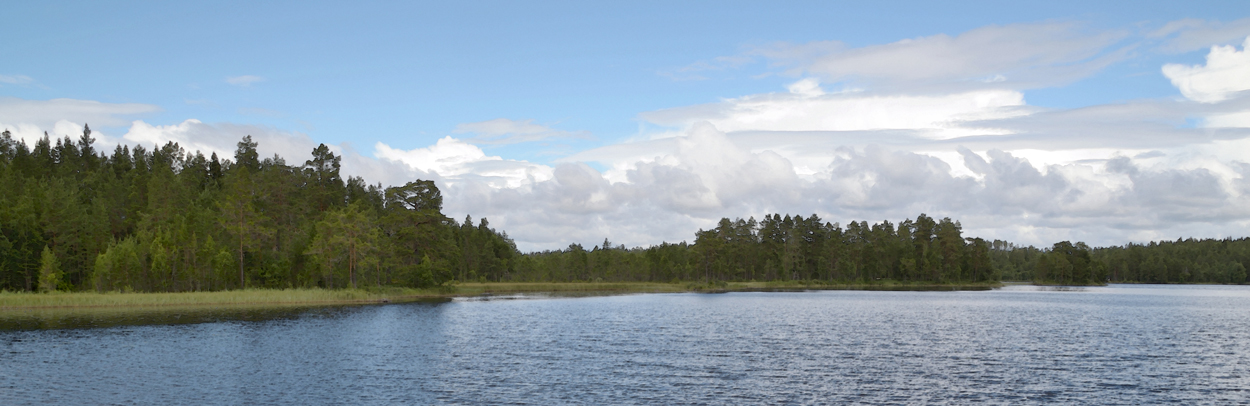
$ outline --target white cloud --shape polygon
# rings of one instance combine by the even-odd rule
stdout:
[[[819,81],[815,78],[806,78],[787,86],[787,89],[790,93],[802,97],[818,97],[824,95],[825,93],[821,87]]]
[[[244,136],[250,135],[257,144],[257,150],[262,159],[277,155],[283,158],[288,165],[299,166],[311,157],[311,151],[319,144],[304,134],[263,126],[224,123],[208,124],[192,118],[175,125],[152,125],[142,121],[135,121],[120,142],[132,145],[157,146],[172,142],[178,143],[186,151],[200,151],[206,155],[217,154],[220,159],[233,159],[237,144]],[[360,176],[371,182],[380,182],[386,185],[400,185],[415,179],[439,179],[437,174],[419,171],[399,163],[371,158],[362,155],[348,144],[329,146],[331,150],[342,157],[342,172],[344,176]]]
[[[1002,132],[993,129],[963,127],[961,122],[1012,117],[1023,114],[1024,99],[1020,92],[1008,90],[982,90],[940,95],[885,95],[862,92],[825,94],[813,79],[804,79],[790,86],[791,93],[773,93],[729,99],[716,103],[649,112],[638,115],[644,120],[666,126],[687,126],[695,122],[706,121],[727,132],[750,131],[851,131],[874,130],[915,130],[931,138],[946,138],[979,134],[997,134]]]
[[[1197,144],[1248,139],[1250,131],[1229,129],[1217,131],[1187,126],[1186,119],[1240,111],[1235,104],[1203,105],[1172,100],[1146,100],[1073,109],[1041,109],[1027,106],[1019,92],[1006,90],[986,90],[940,95],[884,95],[863,91],[827,94],[809,77],[790,86],[791,93],[755,95],[715,103],[640,114],[642,119],[668,126],[687,127],[701,119],[729,132],[724,136],[740,148],[756,153],[768,151],[787,160],[796,175],[807,182],[825,175],[830,161],[847,158],[845,147],[866,148],[881,144],[888,150],[926,155],[945,164],[949,173],[982,181],[983,175],[970,170],[956,150],[962,145],[980,151],[999,149],[1027,158],[1040,170],[1050,167],[1065,168],[1074,164],[1084,168],[1100,168],[1101,162],[1124,154],[1133,155],[1154,151],[1176,151]],[[612,168],[603,174],[613,182],[628,182],[627,172],[638,162],[662,162],[665,156],[678,154],[686,133],[678,132],[675,138],[659,138],[605,146],[567,156],[562,162],[595,161]],[[1104,177],[1099,182],[1125,182]],[[667,132],[661,136],[672,137],[675,133]]]
[[[15,139],[22,140],[30,146],[43,137],[45,131],[53,138],[69,137],[76,139],[81,135],[85,124],[94,125],[93,136],[100,144],[112,144],[120,141],[99,130],[102,128],[124,126],[130,122],[127,116],[131,116],[157,112],[162,109],[153,105],[133,103],[104,103],[96,101],[70,99],[30,100],[8,97],[0,97],[0,130],[9,130]]]
[[[1180,235],[1216,236],[1237,235],[1250,223],[1250,165],[1175,145],[1138,158],[1127,158],[1115,149],[1077,151],[1023,151],[1019,154],[990,148],[976,152],[951,145],[923,153],[871,145],[833,148],[819,155],[826,162],[809,175],[803,175],[787,155],[767,149],[754,151],[740,144],[748,138],[723,133],[708,124],[697,124],[677,137],[660,141],[665,149],[649,159],[622,158],[607,174],[573,162],[556,167],[553,178],[514,188],[475,187],[465,182],[449,188],[448,211],[489,217],[495,226],[508,231],[523,249],[561,248],[571,242],[596,243],[606,236],[616,243],[642,245],[691,239],[695,228],[711,228],[719,217],[758,216],[768,213],[817,214],[829,221],[900,219],[921,213],[962,219],[967,234],[1046,246],[1060,239],[1084,240],[1096,244],[1115,244],[1152,238],[1174,238]],[[968,174],[961,176],[944,156],[951,153]]]
[[[760,216],[768,213],[817,214],[828,221],[900,219],[922,213],[961,219],[967,234],[1046,246],[1060,239],[1084,240],[1097,245],[1162,238],[1240,235],[1250,223],[1250,167],[1244,160],[1250,138],[1244,135],[1196,147],[1191,143],[1126,144],[1132,148],[1029,150],[1004,151],[982,143],[969,149],[934,139],[918,148],[914,144],[872,145],[886,130],[857,131],[863,138],[829,140],[829,133],[723,133],[710,124],[695,123],[676,137],[645,142],[632,154],[622,154],[605,174],[577,161],[551,167],[486,155],[479,147],[448,136],[427,147],[403,151],[378,143],[371,159],[346,146],[332,146],[344,159],[343,173],[394,186],[418,178],[435,180],[446,196],[445,212],[455,219],[488,217],[495,228],[507,231],[523,250],[562,248],[572,242],[595,245],[604,238],[629,246],[691,240],[695,229],[713,227],[719,217]],[[306,160],[315,143],[305,135],[266,127],[188,120],[175,125],[154,125],[136,120],[121,141],[145,146],[174,141],[189,150],[217,151],[223,158],[232,157],[236,142],[245,135],[253,135],[263,156],[279,154],[295,166]],[[1070,121],[1069,127],[1026,127],[1028,116],[1001,120],[1024,120],[1017,129],[1047,133],[1091,124],[1093,117],[1120,117],[1127,122],[1148,109],[1142,106],[1112,107],[1075,112],[1047,112],[1049,120]],[[1046,146],[1045,136],[1038,136],[1029,146]],[[67,132],[77,127],[68,121],[60,124]]]
[[[1151,38],[1165,39],[1158,49],[1165,52],[1180,53],[1204,49],[1214,45],[1230,45],[1250,36],[1250,18],[1244,18],[1229,22],[1211,21],[1196,19],[1184,19],[1169,22],[1159,29],[1146,35]]]
[[[1080,25],[1071,23],[1044,23],[981,27],[953,37],[943,34],[904,40],[888,44],[851,48],[837,41],[822,41],[803,44],[781,44],[756,49],[751,53],[791,68],[790,73],[815,75],[832,82],[845,81],[869,84],[878,89],[962,89],[992,87],[1001,88],[1035,88],[1067,83],[1085,77],[1126,56],[1127,48],[1112,50],[1112,46],[1128,36],[1124,32],[1086,32]]]
[[[162,145],[168,142],[175,142],[188,151],[201,151],[207,154],[216,153],[222,158],[232,158],[238,142],[245,136],[251,135],[258,144],[258,151],[262,158],[278,154],[289,160],[294,160],[309,154],[316,144],[304,134],[287,132],[267,127],[226,123],[214,124],[207,124],[195,119],[189,119],[175,125],[152,125],[140,120],[134,121],[123,139],[141,145]]]
[[[54,127],[57,122],[64,120],[89,123],[98,127],[124,126],[130,122],[125,116],[130,116],[158,112],[162,109],[154,105],[134,103],[105,103],[96,101],[69,99],[64,98],[47,100],[28,100],[10,97],[0,97],[0,122],[16,125],[31,125],[47,129]]]
[[[661,76],[666,77],[675,81],[689,81],[706,80],[707,78],[698,72],[716,71],[720,71],[741,66],[753,62],[754,58],[744,55],[736,55],[734,56],[723,56],[714,58],[709,61],[699,61],[692,64],[675,69],[663,70],[656,72]]]
[[[5,131],[9,131],[12,137],[16,140],[24,142],[28,145],[32,145],[43,137],[45,132],[49,132],[49,136],[60,138],[66,136],[72,136],[76,138],[81,132],[83,127],[69,121],[63,120],[47,127],[43,127],[32,124],[22,123],[14,123],[0,122],[0,126]],[[71,126],[76,126],[76,130],[71,132],[61,133],[56,132],[56,128],[63,129]]]
[[[1074,24],[1036,24],[981,28],[952,37],[941,35],[855,49],[833,41],[759,49],[753,54],[790,67],[797,76],[784,92],[741,96],[712,103],[641,113],[640,119],[663,126],[662,133],[574,154],[551,166],[487,155],[477,144],[505,144],[583,135],[526,120],[499,119],[459,125],[454,132],[471,138],[443,137],[432,145],[406,150],[376,142],[372,159],[345,145],[333,147],[344,156],[344,173],[392,186],[416,178],[435,180],[445,195],[445,212],[452,217],[490,218],[492,226],[508,232],[523,250],[562,248],[572,242],[595,245],[604,238],[631,246],[690,240],[695,229],[712,227],[720,217],[761,216],[768,213],[817,214],[829,221],[900,219],[923,213],[962,220],[966,234],[1046,246],[1062,238],[1100,245],[1165,238],[1243,236],[1250,221],[1250,123],[1250,98],[1238,97],[1245,89],[1246,51],[1230,47],[1213,47],[1206,64],[1163,69],[1191,100],[1141,100],[1071,109],[1044,109],[1027,105],[1022,89],[1060,84],[1088,75],[1124,55],[1121,33],[1086,33]],[[264,127],[191,120],[164,126],[135,121],[123,140],[144,145],[176,141],[185,147],[231,155],[241,136],[252,134],[266,157],[276,152],[298,165],[316,144],[304,134]],[[1201,27],[1179,23],[1157,38],[1179,38]],[[61,117],[45,125],[71,132],[76,124]],[[594,161],[611,168],[601,172],[584,163]],[[1193,128],[1192,119],[1202,119],[1202,128]]]
[[[1240,112],[1210,115],[1206,117],[1204,122],[1204,126],[1210,128],[1250,128],[1250,111],[1242,111]]]
[[[553,131],[551,128],[541,125],[533,123],[533,120],[526,120],[520,121],[503,118],[480,122],[459,124],[453,132],[458,133],[474,133],[484,136],[489,137],[513,134],[524,135],[545,133]]]
[[[1163,66],[1162,71],[1182,93],[1186,97],[1192,100],[1205,103],[1213,103],[1225,100],[1242,91],[1250,90],[1250,53],[1246,48],[1250,43],[1250,36],[1243,43],[1243,49],[1239,52],[1235,46],[1213,46],[1208,54],[1206,65],[1189,66],[1177,64],[1168,64]]]
[[[458,175],[468,172],[468,164],[484,161],[495,160],[503,160],[499,156],[489,157],[478,147],[447,136],[441,139],[433,146],[404,151],[392,148],[380,142],[374,145],[379,157],[401,162],[419,170],[440,172],[449,175]]]
[[[1250,149],[1250,130],[1229,127],[1243,119],[1247,104],[1234,99],[1203,105],[1177,100],[1142,100],[1072,109],[1042,109],[1027,106],[1021,93],[1009,88],[912,93],[865,90],[826,92],[815,78],[805,78],[788,86],[789,92],[745,96],[708,104],[641,113],[642,120],[687,130],[577,153],[563,161],[593,160],[612,167],[602,175],[601,195],[616,198],[598,201],[591,212],[573,221],[602,226],[566,232],[574,241],[595,241],[595,231],[629,244],[610,220],[613,215],[645,208],[648,214],[668,221],[652,225],[652,238],[640,244],[657,243],[656,235],[680,235],[665,224],[708,227],[719,216],[758,216],[769,212],[816,213],[828,220],[899,219],[922,212],[961,219],[968,234],[1045,246],[1062,238],[1106,245],[1163,238],[1242,235],[1250,220],[1250,166],[1244,158]],[[1221,80],[1200,90],[1232,97],[1236,81]],[[1204,67],[1195,67],[1197,75],[1210,74],[1227,63],[1228,51]],[[505,220],[515,218],[504,205],[486,211]],[[997,74],[981,76],[979,81],[997,83],[1011,81]],[[1205,128],[1192,128],[1187,120],[1205,117]],[[543,226],[534,223],[533,233],[542,233]],[[827,48],[811,54],[829,54]]]
[[[624,172],[625,181],[614,182],[585,164],[568,163],[555,166],[550,179],[538,179],[515,188],[493,188],[475,187],[473,181],[450,185],[447,205],[449,213],[471,213],[477,217],[487,216],[495,226],[508,231],[522,249],[560,248],[571,242],[597,243],[607,236],[619,244],[642,245],[689,239],[695,229],[712,223],[726,212],[751,213],[761,210],[778,210],[784,205],[798,200],[799,182],[787,160],[772,152],[753,153],[736,146],[721,132],[706,124],[694,125],[685,135],[673,140],[677,145],[675,153],[652,161],[634,162]]]
[[[381,142],[375,143],[375,155],[381,159],[401,163],[419,171],[437,173],[451,184],[463,179],[472,178],[484,181],[493,187],[515,187],[551,178],[552,168],[542,165],[537,165],[522,161],[506,160],[497,156],[487,156],[479,147],[448,136],[437,141],[435,145],[429,147],[406,150],[395,149]]]
[[[966,125],[999,128],[1007,134],[997,136],[957,138],[948,142],[984,148],[1021,149],[1033,149],[1055,151],[1089,149],[1146,149],[1171,148],[1223,139],[1237,139],[1250,135],[1250,131],[1232,129],[1215,131],[1205,128],[1193,128],[1187,125],[1187,119],[1204,117],[1215,113],[1224,114],[1236,106],[1206,105],[1176,100],[1140,100],[1128,102],[1069,109],[1046,109],[1015,117],[966,123]]]
[[[28,76],[24,75],[0,75],[0,83],[15,85],[21,85],[33,83],[33,79]]]
[[[228,77],[225,79],[226,83],[237,86],[242,87],[248,87],[255,83],[257,83],[266,80],[263,78],[258,76],[250,75],[242,75],[240,76]]]
[[[509,144],[547,140],[557,138],[576,138],[587,139],[591,137],[585,132],[571,132],[558,130],[542,125],[533,123],[533,119],[521,120],[515,120],[500,118],[482,122],[466,123],[457,125],[453,132],[459,134],[471,133],[477,136],[466,140],[466,141],[479,144]]]

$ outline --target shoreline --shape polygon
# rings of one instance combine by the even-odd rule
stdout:
[[[207,292],[124,293],[116,292],[62,292],[58,293],[0,292],[0,313],[26,310],[117,309],[149,309],[228,306],[249,307],[284,306],[310,307],[344,305],[359,305],[450,300],[455,298],[520,294],[583,294],[596,295],[666,293],[776,292],[822,290],[925,291],[963,291],[988,290],[1005,286],[1001,283],[953,284],[876,283],[870,284],[825,284],[817,282],[735,282],[706,284],[692,283],[610,282],[490,282],[457,284],[453,286],[427,289],[395,288],[365,289],[253,289]]]

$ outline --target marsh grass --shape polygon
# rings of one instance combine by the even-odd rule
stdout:
[[[731,289],[748,291],[789,290],[868,290],[891,291],[940,291],[987,290],[1002,287],[1002,283],[997,282],[961,283],[938,283],[918,281],[898,281],[886,279],[867,282],[861,282],[806,280],[782,281],[731,283]]]
[[[454,293],[450,296],[471,296],[489,294],[542,293],[602,293],[606,294],[617,293],[673,293],[691,291],[682,284],[639,282],[570,282],[566,283],[536,282],[532,283],[520,282],[501,282],[497,283],[466,283],[454,285]]]
[[[208,292],[147,293],[95,292],[56,292],[50,293],[0,292],[0,311],[31,309],[145,307],[251,305],[315,305],[381,303],[452,297],[524,293],[558,293],[562,292],[613,293],[653,293],[686,291],[683,286],[663,283],[576,283],[466,283],[428,289],[395,288],[391,287],[355,289],[254,289]]]
[[[767,282],[689,282],[667,283],[635,282],[600,282],[534,283],[512,282],[464,283],[427,289],[393,288],[335,289],[254,289],[208,292],[149,293],[91,292],[56,292],[50,293],[0,292],[0,311],[31,309],[81,308],[110,308],[244,305],[324,305],[381,303],[470,296],[541,293],[608,294],[642,293],[717,292],[785,290],[982,290],[1003,286],[997,283],[952,285],[881,281],[873,283],[828,283],[821,281]]]
[[[315,289],[249,289],[232,291],[155,293],[82,292],[28,293],[0,292],[0,310],[13,309],[81,307],[145,307],[168,306],[194,306],[240,304],[338,304],[380,302],[393,297],[432,295],[437,293],[418,290],[373,290],[353,289],[337,290]]]
[[[952,285],[887,282],[873,283],[832,284],[820,281],[754,282],[685,281],[669,283],[624,282],[514,283],[461,283],[429,289],[390,288],[336,289],[253,289],[232,291],[163,293],[78,292],[28,293],[0,292],[0,330],[87,328],[130,325],[182,324],[234,320],[268,320],[286,317],[300,317],[317,312],[333,313],[363,305],[406,302],[443,302],[455,297],[475,297],[488,299],[493,296],[540,295],[576,297],[641,293],[705,293],[828,290],[987,290],[1000,284]]]

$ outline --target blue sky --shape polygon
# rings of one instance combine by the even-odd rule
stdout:
[[[603,238],[638,246],[684,238],[721,217],[756,216],[772,211],[818,213],[832,221],[910,217],[921,211],[962,218],[971,232],[1041,244],[1069,238],[1104,243],[1184,236],[1224,236],[1247,222],[1241,188],[1243,159],[1211,153],[1242,148],[1237,87],[1193,91],[1220,95],[1217,101],[1189,99],[1162,66],[1203,66],[1215,45],[1240,47],[1250,32],[1250,3],[1234,1],[1144,2],[1055,1],[1024,4],[961,2],[627,2],[606,5],[587,2],[322,3],[310,2],[30,2],[7,5],[0,44],[0,125],[65,133],[88,121],[106,142],[147,143],[173,139],[186,147],[228,151],[242,133],[262,133],[271,151],[301,162],[309,144],[326,143],[355,156],[346,170],[374,182],[397,183],[408,177],[435,178],[449,191],[449,213],[487,215],[525,248],[551,248]],[[994,163],[989,151],[998,149],[1035,167],[1039,176],[1061,177],[1068,197],[1106,194],[1103,200],[1041,208],[987,198],[1001,194],[963,150]],[[893,169],[892,156],[947,175],[896,182],[959,182],[947,188],[973,187],[982,199],[972,204],[882,190],[890,184],[865,163],[875,154]],[[1217,203],[1138,196],[1153,187],[1106,163],[1155,151],[1173,158],[1129,162],[1146,175],[1211,177]],[[761,180],[748,192],[731,192],[710,177],[772,159],[783,174]],[[642,175],[647,164],[684,170],[702,185],[677,186]],[[1120,212],[1110,208],[1129,198],[1162,204]],[[852,178],[879,189],[846,190]],[[791,197],[773,202],[744,197],[758,194]],[[685,152],[719,151],[725,154],[700,158]],[[1213,211],[1220,216],[1186,216],[1187,211]],[[1089,182],[1102,184],[1101,193],[1081,188]],[[1144,132],[1120,135],[1115,128],[1137,128]],[[525,206],[510,198],[548,203]],[[1089,218],[1111,218],[1095,228]]]
[[[156,122],[177,122],[192,116],[206,122],[256,123],[309,134],[314,140],[335,143],[367,137],[405,148],[424,146],[452,132],[457,124],[501,118],[526,118],[568,131],[588,131],[604,143],[637,133],[636,113],[782,89],[791,77],[755,77],[771,70],[759,63],[708,75],[708,80],[673,80],[664,74],[698,62],[738,54],[744,47],[782,41],[798,43],[835,39],[859,47],[943,33],[953,35],[986,25],[1074,20],[1094,29],[1134,31],[1158,27],[1180,17],[1214,19],[1250,12],[1250,3],[1233,2],[1157,2],[1144,7],[1136,3],[1044,2],[1005,9],[997,2],[960,2],[895,2],[849,5],[826,2],[703,2],[629,2],[615,7],[579,2],[528,4],[517,2],[469,2],[456,6],[407,2],[366,4],[289,2],[194,5],[166,2],[17,4],[3,30],[10,40],[1,45],[9,74],[26,74],[38,85],[3,88],[6,95],[32,99],[69,98],[159,105],[163,111],[141,117]],[[1041,89],[1024,94],[1035,105],[1073,107],[1143,97],[1165,97],[1177,93],[1158,72],[1158,55],[1149,55],[1060,89]],[[264,79],[247,87],[229,85],[224,78],[249,75]]]

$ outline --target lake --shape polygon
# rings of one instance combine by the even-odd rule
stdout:
[[[71,328],[34,328],[19,322],[0,332],[0,404],[682,404],[986,403],[1231,404],[1250,402],[1250,286],[1113,285],[1109,287],[1058,289],[1018,286],[979,292],[901,292],[837,291],[700,294],[650,294],[574,298],[516,297],[278,311],[260,317],[225,313],[191,323],[144,325],[86,318]]]

